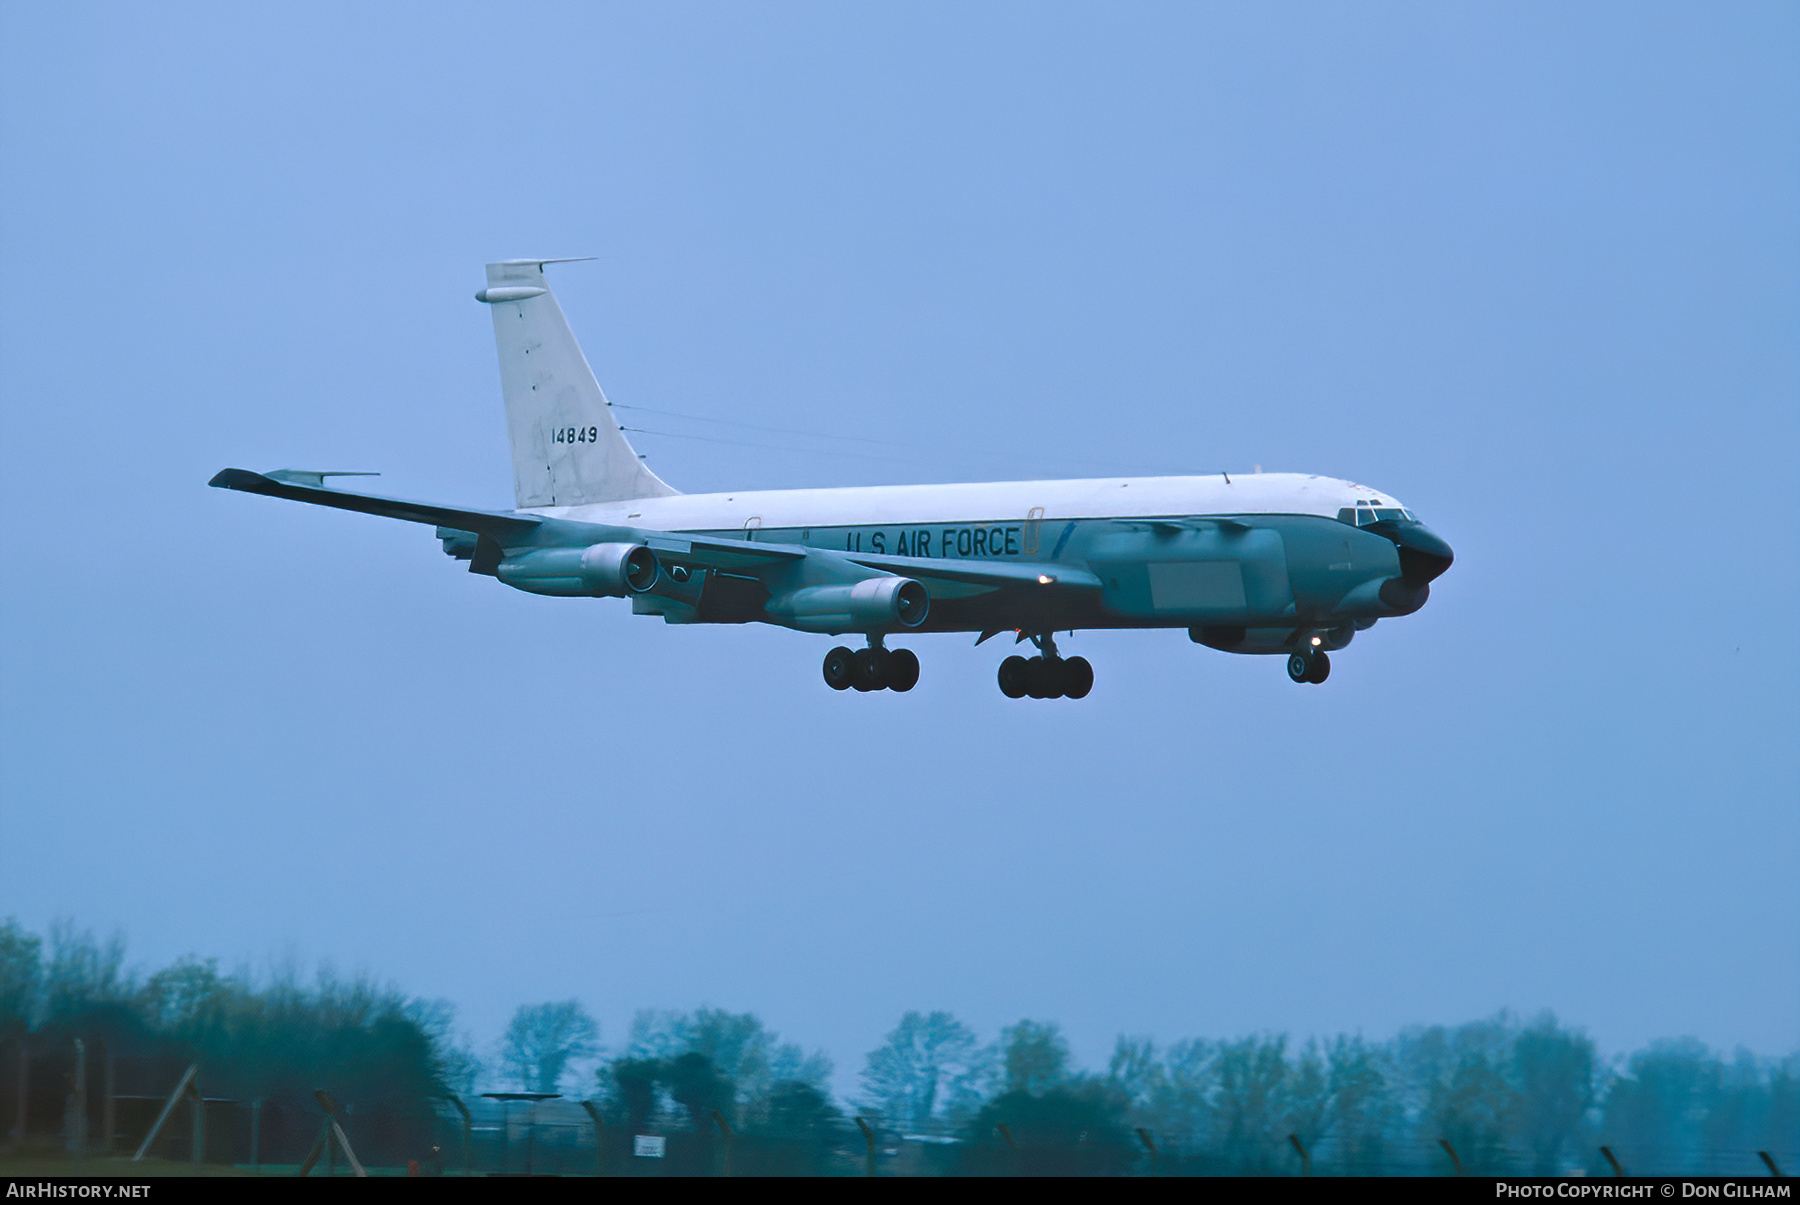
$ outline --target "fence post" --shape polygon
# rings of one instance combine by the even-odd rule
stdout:
[[[190,1085],[190,1111],[192,1123],[191,1146],[191,1163],[196,1166],[204,1162],[206,1140],[205,1127],[205,1111],[204,1098],[196,1078]]]
[[[20,1054],[17,1099],[17,1108],[11,1137],[15,1145],[23,1144],[25,1139],[29,1096],[29,1073],[31,1050],[28,1038],[21,1038],[19,1044]]]
[[[104,1072],[104,1094],[102,1124],[103,1132],[99,1143],[101,1152],[107,1154],[111,1153],[117,1120],[116,1113],[116,1059],[108,1043],[105,1047]]]
[[[1011,1174],[1017,1176],[1022,1174],[1018,1145],[1010,1126],[1004,1122],[996,1123],[996,1129],[1007,1145],[1010,1154]]]
[[[316,1089],[315,1096],[327,1116],[329,1133],[334,1134],[346,1157],[356,1177],[367,1178],[367,1172],[359,1161],[339,1120],[339,1116],[342,1110],[330,1093],[323,1089]]]
[[[463,1173],[465,1177],[472,1175],[473,1169],[472,1146],[472,1118],[469,1109],[455,1094],[445,1096],[454,1106],[461,1116],[462,1157]]]
[[[604,1176],[604,1125],[597,1107],[592,1100],[581,1100],[581,1105],[591,1118],[594,1130],[595,1144],[595,1177]]]
[[[1310,1177],[1312,1173],[1311,1160],[1309,1152],[1297,1134],[1290,1133],[1287,1138],[1302,1160],[1302,1177]]]
[[[854,1120],[864,1136],[866,1148],[866,1165],[865,1176],[872,1178],[877,1176],[877,1150],[875,1133],[863,1116],[857,1116]]]
[[[75,1069],[73,1085],[73,1093],[75,1109],[70,1135],[72,1152],[78,1160],[85,1155],[87,1144],[88,1115],[87,1074],[87,1055],[85,1042],[78,1037],[73,1039],[75,1054]]]
[[[1615,1178],[1624,1178],[1625,1174],[1621,1165],[1609,1146],[1603,1145],[1598,1148],[1611,1167]]]
[[[724,1142],[723,1167],[723,1175],[729,1178],[732,1174],[732,1161],[733,1145],[735,1136],[732,1128],[719,1110],[713,1109],[711,1113],[712,1120],[717,1124],[723,1136]]]
[[[1465,1170],[1452,1144],[1446,1138],[1439,1138],[1439,1143],[1452,1162],[1455,1176],[1460,1177],[1465,1176]]]
[[[320,1129],[319,1135],[310,1151],[298,1168],[296,1173],[297,1177],[306,1178],[318,1161],[319,1156],[327,1151],[330,1139],[330,1119],[326,1118]]]
[[[133,1161],[141,1161],[179,1101],[197,1075],[198,1064],[194,1063],[188,1067],[171,1093],[153,1125],[133,1157]]]

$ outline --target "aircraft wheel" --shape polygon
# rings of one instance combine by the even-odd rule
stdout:
[[[920,664],[916,655],[910,649],[895,649],[890,652],[887,670],[887,686],[897,692],[908,692],[917,683],[920,673]]]
[[[886,650],[870,647],[854,653],[855,673],[851,684],[858,692],[868,692],[882,689],[888,685],[888,671],[889,655]]]
[[[1050,699],[1063,697],[1065,690],[1063,673],[1064,663],[1060,658],[1033,657],[1029,663],[1032,688],[1029,692],[1033,698]]]
[[[1023,656],[1013,655],[1005,659],[1001,664],[998,671],[998,682],[1003,695],[1015,699],[1024,697],[1028,692],[1029,664]]]
[[[832,649],[826,654],[823,665],[823,673],[825,681],[832,689],[841,691],[850,687],[856,676],[855,654],[851,649],[840,646]]]
[[[1308,681],[1311,668],[1310,659],[1303,653],[1295,652],[1287,660],[1287,671],[1291,679],[1297,683],[1304,683]]]
[[[1306,677],[1307,682],[1313,684],[1321,684],[1325,682],[1329,675],[1331,668],[1329,656],[1323,652],[1318,652],[1310,660],[1310,664]]]
[[[1090,692],[1094,681],[1094,674],[1091,665],[1085,658],[1077,656],[1066,660],[1062,665],[1064,690],[1066,697],[1073,699],[1083,698]]]

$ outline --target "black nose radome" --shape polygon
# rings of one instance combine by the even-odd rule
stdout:
[[[1370,528],[1393,541],[1398,548],[1401,576],[1384,581],[1379,593],[1383,601],[1403,614],[1409,614],[1421,608],[1429,596],[1429,583],[1447,570],[1454,561],[1454,554],[1447,542],[1421,523],[1381,522]]]
[[[1454,561],[1454,554],[1447,542],[1423,524],[1414,523],[1384,525],[1382,533],[1392,540],[1398,547],[1403,579],[1410,585],[1423,586],[1444,573]]]

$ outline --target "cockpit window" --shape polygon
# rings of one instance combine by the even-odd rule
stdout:
[[[1403,522],[1418,522],[1416,516],[1406,509],[1398,507],[1383,507],[1362,503],[1355,507],[1346,507],[1339,510],[1337,517],[1339,521],[1361,527],[1384,521]]]

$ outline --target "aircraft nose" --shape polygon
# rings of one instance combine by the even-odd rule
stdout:
[[[1381,600],[1401,614],[1411,614],[1424,605],[1430,594],[1429,583],[1447,570],[1454,561],[1454,553],[1446,541],[1421,523],[1380,523],[1373,528],[1397,545],[1401,574],[1384,582],[1380,589]]]
[[[1409,584],[1424,585],[1443,574],[1454,562],[1454,553],[1447,541],[1423,524],[1413,523],[1399,526],[1387,534],[1398,547],[1403,577]]]

